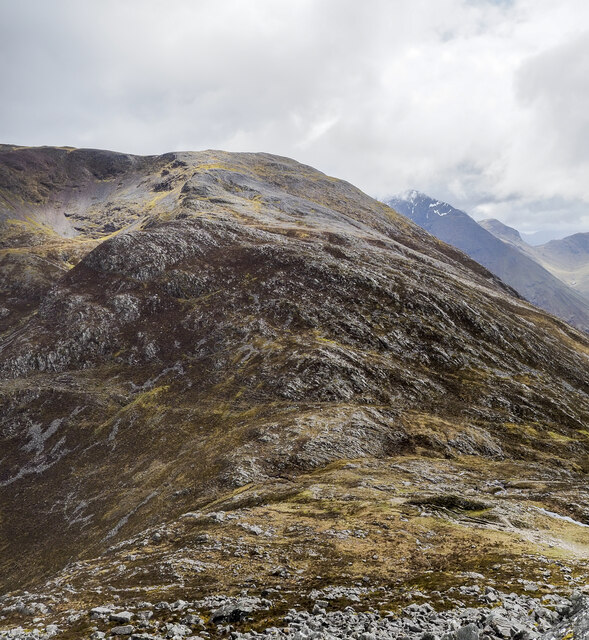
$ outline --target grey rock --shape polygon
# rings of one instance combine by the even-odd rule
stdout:
[[[456,640],[479,640],[480,636],[479,629],[474,623],[471,623],[462,627],[455,632]]]
[[[149,610],[143,610],[138,612],[137,613],[137,617],[139,620],[144,621],[150,620],[153,616],[153,611]]]
[[[522,629],[518,631],[513,635],[513,640],[533,640],[538,638],[538,634],[526,629]]]
[[[264,529],[257,525],[253,525],[246,522],[242,522],[238,524],[240,525],[239,526],[246,531],[255,535],[261,535],[264,533]]]
[[[569,634],[571,638],[584,640],[589,638],[589,597],[575,591],[571,597],[571,604],[565,615],[565,618],[548,632],[541,636],[542,640],[552,640],[554,637],[559,639],[565,637]]]
[[[188,636],[192,633],[190,628],[182,624],[166,624],[166,634],[168,638],[177,637],[177,636],[182,637]]]
[[[120,611],[122,612],[111,613],[109,617],[111,621],[123,623],[128,623],[133,618],[134,614],[128,611]]]
[[[130,635],[134,632],[135,628],[131,625],[120,625],[122,626],[117,626],[111,629],[110,631],[111,635]]]
[[[211,617],[211,621],[216,624],[231,622],[237,622],[243,619],[259,607],[260,602],[258,598],[244,597],[229,602],[220,607],[213,612]]]
[[[198,626],[204,628],[204,621],[199,615],[195,614],[187,614],[181,621],[183,624],[191,626]]]
[[[510,620],[496,612],[491,613],[486,621],[489,626],[502,638],[511,638],[512,634],[512,624]]]

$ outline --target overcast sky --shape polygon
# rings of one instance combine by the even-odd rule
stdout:
[[[413,187],[447,201],[479,218],[496,217],[522,230],[589,231],[589,2],[585,0],[91,0],[0,0],[0,142],[28,145],[65,145],[102,148],[142,154],[210,148],[269,152],[286,155],[351,182],[377,198]]]

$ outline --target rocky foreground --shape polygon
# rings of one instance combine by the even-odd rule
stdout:
[[[238,598],[214,597],[195,602],[179,601],[142,602],[124,608],[121,602],[110,602],[83,612],[65,610],[57,621],[48,623],[51,598],[46,599],[49,604],[22,598],[4,608],[2,613],[10,615],[18,614],[27,619],[26,625],[0,631],[0,638],[12,638],[16,640],[43,640],[54,637],[82,637],[98,640],[109,638],[136,640],[194,640],[223,637],[239,639],[269,638],[299,640],[348,638],[363,640],[582,640],[589,638],[589,598],[576,591],[568,598],[556,594],[538,598],[522,595],[501,593],[488,586],[482,590],[477,585],[465,590],[475,595],[481,604],[477,607],[458,607],[439,613],[429,603],[409,605],[397,612],[371,610],[358,612],[352,605],[342,609],[333,606],[334,595],[316,594],[312,611],[290,609],[276,625],[260,631],[242,631],[236,630],[258,613],[272,608],[280,601],[281,593],[275,590],[263,598],[244,595]],[[336,595],[354,596],[354,590],[344,590]],[[78,630],[82,627],[86,628],[83,634]]]
[[[219,500],[204,509],[183,514],[178,521],[151,528],[110,547],[98,558],[71,563],[37,590],[13,592],[0,600],[0,637],[85,639],[128,638],[151,640],[162,638],[338,638],[416,640],[566,640],[587,638],[589,565],[586,554],[589,525],[537,505],[561,509],[576,500],[585,505],[586,495],[565,472],[558,480],[539,469],[496,464],[485,481],[482,470],[469,469],[469,459],[446,461],[404,457],[392,462],[360,460],[275,485],[253,486]],[[507,471],[518,476],[519,480],[500,480]],[[449,492],[460,485],[461,495]]]

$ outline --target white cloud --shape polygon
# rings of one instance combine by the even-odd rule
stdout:
[[[350,181],[376,196],[416,187],[481,216],[493,215],[528,230],[558,222],[575,230],[589,230],[589,184],[586,179],[589,157],[589,37],[581,31],[589,22],[589,4],[579,0],[516,0],[510,1],[472,0],[297,0],[293,2],[226,0],[84,0],[24,0],[0,5],[0,79],[4,93],[0,106],[0,140],[20,144],[64,144],[107,148],[138,153],[158,153],[176,149],[224,148],[231,150],[260,150],[287,155]]]

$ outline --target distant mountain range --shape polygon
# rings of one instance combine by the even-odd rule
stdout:
[[[589,234],[576,234],[560,240],[553,240],[544,245],[534,247],[525,242],[518,231],[492,219],[478,223],[466,213],[417,191],[410,191],[387,200],[387,204],[441,240],[453,245],[490,270],[529,301],[585,331],[589,331]]]
[[[503,241],[514,245],[531,257],[558,278],[589,300],[589,233],[579,233],[560,239],[556,239],[539,246],[532,246],[524,241],[518,231],[494,219],[488,219],[478,223]]]

